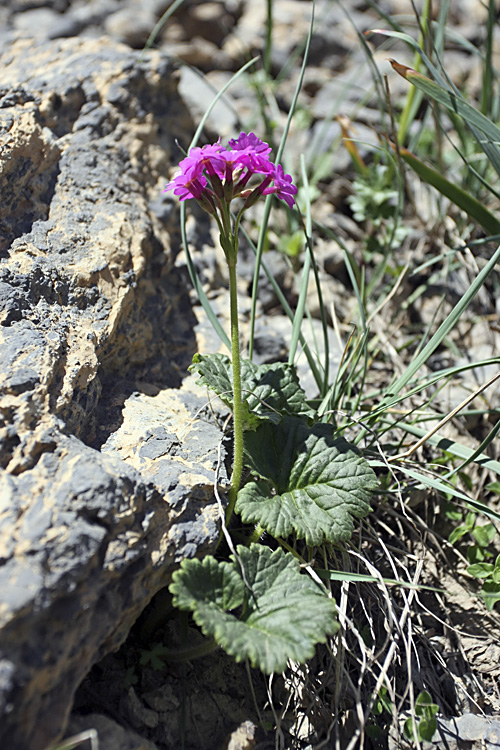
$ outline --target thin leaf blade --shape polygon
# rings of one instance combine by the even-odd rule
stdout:
[[[500,222],[481,202],[457,185],[446,179],[443,175],[426,164],[405,148],[399,148],[399,152],[403,161],[409,165],[426,183],[434,187],[443,195],[451,200],[454,204],[467,213],[469,217],[480,224],[489,234],[494,235],[500,233]]]

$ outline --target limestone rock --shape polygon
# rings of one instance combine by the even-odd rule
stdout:
[[[197,416],[204,399],[181,384],[195,347],[195,321],[181,272],[173,266],[170,248],[172,200],[160,194],[171,164],[179,160],[176,138],[185,146],[192,125],[177,92],[175,72],[166,56],[152,51],[144,57],[105,37],[97,40],[67,39],[49,42],[20,39],[2,49],[0,98],[0,440],[0,746],[20,750],[41,750],[58,740],[64,730],[75,689],[95,662],[122,643],[134,621],[156,592],[167,583],[176,560],[208,549],[217,537],[217,512],[213,489],[220,452],[219,428]]]

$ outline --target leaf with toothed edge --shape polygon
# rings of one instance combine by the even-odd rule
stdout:
[[[302,420],[292,417],[285,417],[278,425],[267,423],[260,425],[256,431],[247,434],[245,441],[246,463],[260,479],[248,482],[239,491],[235,509],[245,523],[257,523],[275,537],[287,537],[293,532],[310,546],[328,542],[348,541],[352,533],[355,518],[362,518],[370,512],[369,499],[377,484],[375,474],[365,459],[342,437],[333,437],[333,427],[321,423],[309,428]]]
[[[279,422],[283,414],[295,415],[310,419],[315,414],[307,404],[305,394],[300,386],[295,366],[284,363],[277,363],[265,365],[258,365],[244,358],[241,363],[241,372],[243,403],[243,417],[246,429],[254,429],[263,421]],[[215,392],[229,408],[233,409],[232,366],[229,356],[222,354],[213,354],[207,355],[195,354],[189,371],[197,373],[200,377],[197,383],[206,386]]]
[[[316,643],[325,643],[327,636],[338,630],[335,602],[306,574],[300,572],[299,563],[291,554],[279,549],[274,551],[257,543],[249,547],[239,546],[237,552],[239,564],[232,555],[232,562],[218,562],[213,557],[185,560],[174,574],[170,588],[174,605],[184,610],[191,610],[195,621],[206,635],[212,637],[230,655],[238,661],[248,659],[253,666],[268,674],[283,671],[289,659],[302,663],[313,656]],[[240,563],[245,573],[244,580],[241,572]]]

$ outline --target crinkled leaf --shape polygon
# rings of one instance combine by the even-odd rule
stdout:
[[[170,589],[174,597],[174,604],[180,608],[192,610],[194,619],[205,635],[213,637],[220,646],[238,661],[248,659],[253,666],[266,673],[283,671],[289,658],[302,663],[313,656],[315,644],[325,642],[327,635],[336,632],[335,605],[306,574],[302,574],[294,557],[280,549],[273,552],[267,547],[252,543],[250,548],[239,546],[237,552],[245,573],[245,584],[238,562],[232,557],[232,563],[218,562],[213,558],[184,560],[174,575]],[[230,611],[236,603],[243,604],[239,617]],[[231,588],[226,595],[224,588],[225,584]]]
[[[314,417],[314,411],[307,405],[305,392],[301,388],[295,366],[287,363],[277,363],[258,365],[246,359],[242,365],[243,387],[251,391],[248,397],[249,408],[260,416],[276,421],[277,414],[280,416],[285,414],[306,417]],[[246,385],[247,380],[256,382],[251,388]]]
[[[228,562],[219,562],[211,556],[207,556],[201,561],[197,559],[184,559],[179,569],[174,572],[170,589],[175,598],[175,605],[184,610],[189,609],[193,610],[205,607],[209,610],[213,608],[215,612],[235,609],[243,603],[245,594],[243,581],[235,569],[234,565]]]
[[[243,399],[243,417],[247,427],[253,429],[261,422],[267,420],[279,422],[282,414],[310,417],[315,413],[307,406],[305,394],[300,386],[295,366],[284,363],[277,363],[265,365],[258,365],[244,358],[241,364],[241,372]],[[198,384],[206,386],[215,392],[229,408],[233,408],[232,368],[230,357],[220,354],[202,355],[196,354],[189,369],[199,374]]]
[[[375,474],[365,459],[342,437],[333,438],[331,425],[319,424],[309,428],[301,419],[286,416],[280,424],[263,423],[255,432],[247,434],[245,442],[246,459],[249,466],[263,481],[250,481],[238,493],[236,511],[245,523],[257,523],[276,537],[285,537],[294,532],[310,546],[328,542],[346,541],[351,537],[354,519],[366,516],[370,510],[369,501],[371,493],[377,486]]]
[[[197,353],[193,356],[193,361],[188,369],[192,372],[196,373],[200,376],[197,382],[198,385],[205,386],[215,392],[221,399],[224,403],[232,409],[233,394],[231,361],[228,356],[221,354],[204,355]]]

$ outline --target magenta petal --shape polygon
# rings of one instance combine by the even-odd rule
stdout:
[[[229,204],[234,197],[245,195],[246,186],[250,185],[251,194],[246,199],[250,206],[261,196],[272,193],[292,207],[297,190],[290,175],[285,174],[281,165],[276,165],[269,160],[270,146],[261,140],[253,133],[241,132],[238,138],[229,140],[229,149],[224,148],[220,142],[192,148],[185,158],[181,160],[178,171],[172,180],[165,185],[164,192],[172,190],[181,201],[194,198],[211,213],[215,210],[214,197]],[[211,187],[208,187],[208,176],[211,180]],[[254,177],[260,177],[260,187],[258,181]]]
[[[232,139],[228,142],[231,149],[238,150],[247,150],[257,154],[265,155],[270,153],[271,147],[266,143],[257,138],[257,137],[253,132],[249,133],[241,132],[238,139]]]

